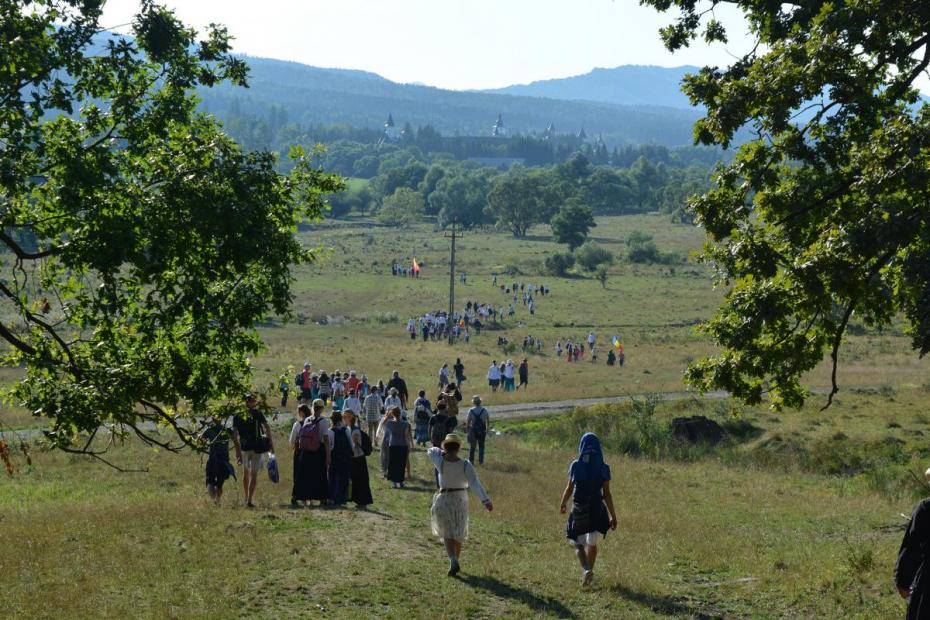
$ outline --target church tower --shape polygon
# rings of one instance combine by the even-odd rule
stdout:
[[[384,125],[383,136],[382,134],[381,142],[397,142],[400,138],[400,133],[395,124],[392,114],[390,112],[388,118]]]
[[[502,120],[502,116],[499,112],[499,114],[496,121],[492,128],[492,133],[490,134],[494,137],[507,137],[507,130],[504,125]]]

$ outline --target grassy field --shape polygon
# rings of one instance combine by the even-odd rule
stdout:
[[[906,514],[922,490],[905,473],[926,463],[930,453],[920,435],[930,419],[924,409],[926,389],[845,394],[827,413],[814,410],[774,415],[762,409],[740,410],[728,402],[660,404],[645,422],[628,406],[578,411],[572,415],[509,423],[489,443],[488,464],[479,471],[496,503],[489,515],[473,500],[471,540],[466,544],[461,578],[446,578],[443,551],[427,529],[431,482],[425,455],[414,457],[415,481],[403,492],[375,478],[373,511],[289,509],[290,458],[282,458],[282,483],[273,486],[262,476],[256,511],[243,509],[238,484],[230,479],[223,508],[211,506],[202,489],[201,457],[153,452],[134,444],[117,447],[112,456],[122,465],[149,468],[148,473],[121,474],[93,462],[56,453],[33,453],[31,468],[16,454],[17,475],[0,481],[0,587],[5,617],[316,617],[322,612],[338,618],[505,617],[674,618],[889,618],[902,616],[903,604],[893,591],[890,574]],[[595,588],[585,592],[556,506],[580,430],[597,429],[608,449],[621,528],[601,545]],[[722,422],[731,437],[716,447],[687,448],[664,443],[655,451],[634,448],[651,424],[662,428],[671,416],[700,413]],[[279,442],[288,423],[278,421]]]
[[[516,317],[452,348],[438,342],[411,342],[404,330],[407,318],[448,307],[448,240],[427,225],[405,230],[388,229],[360,221],[330,220],[300,234],[307,247],[326,247],[318,264],[297,271],[294,312],[306,320],[284,324],[274,318],[261,332],[267,347],[254,361],[257,386],[267,386],[280,374],[310,359],[317,369],[356,369],[376,381],[398,368],[412,389],[433,389],[439,366],[460,356],[470,378],[465,391],[486,393],[485,373],[492,359],[522,358],[520,349],[508,352],[496,346],[498,335],[518,343],[528,334],[545,342],[541,354],[530,354],[531,388],[525,392],[489,396],[492,404],[682,390],[682,372],[691,360],[713,352],[712,344],[697,334],[694,325],[712,315],[723,295],[711,286],[710,269],[694,259],[704,239],[701,229],[670,223],[665,215],[599,217],[590,237],[618,255],[605,289],[589,274],[576,273],[566,279],[543,275],[542,262],[548,253],[565,249],[552,241],[547,225],[534,227],[527,239],[515,239],[506,233],[486,230],[467,232],[457,247],[457,266],[469,276],[465,285],[456,284],[457,310],[468,300],[505,307],[513,299],[492,286],[492,274],[516,270],[519,275],[500,277],[500,281],[545,284],[553,290],[550,296],[538,299],[538,312],[532,317],[518,301]],[[884,332],[850,336],[841,357],[840,382],[847,386],[902,387],[924,384],[927,373],[898,326]],[[631,264],[624,259],[625,240],[634,229],[653,235],[660,251],[678,253],[684,261],[675,266]],[[592,329],[600,336],[601,363],[568,364],[554,358],[555,341],[583,340]],[[603,364],[608,340],[615,333],[624,339],[627,363],[623,370]],[[424,267],[420,280],[390,276],[391,261],[408,266],[414,255]],[[28,412],[7,407],[0,415],[0,422],[13,428],[35,424]],[[811,386],[829,385],[828,367],[824,363],[808,377]],[[16,369],[0,369],[0,384],[16,380]]]

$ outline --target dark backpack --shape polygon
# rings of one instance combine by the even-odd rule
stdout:
[[[482,414],[487,410],[483,407],[480,407],[469,412],[471,432],[478,436],[482,436],[486,434],[487,429]]]
[[[315,452],[319,450],[322,443],[321,432],[319,425],[319,421],[305,422],[299,431],[298,438],[298,446],[300,450]]]
[[[356,427],[360,434],[361,449],[365,457],[372,455],[372,444],[370,436],[363,430],[360,427]]]
[[[351,460],[353,453],[350,440],[345,428],[337,428],[334,433],[334,443],[332,451],[332,460],[342,462]]]
[[[303,373],[298,373],[295,378],[295,385],[302,388],[303,386]]]

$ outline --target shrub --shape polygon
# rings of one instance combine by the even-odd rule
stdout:
[[[627,254],[630,261],[636,263],[655,263],[661,261],[661,254],[653,240],[652,236],[640,231],[633,231],[629,236],[627,240],[628,252]]]
[[[660,252],[651,235],[638,231],[633,231],[629,236],[627,240],[628,252],[627,254],[630,261],[636,263],[646,263],[675,264],[681,262],[681,257],[677,254],[673,252],[665,253]]]
[[[604,265],[611,264],[614,259],[613,254],[608,250],[588,240],[575,251],[575,257],[578,264],[586,271],[595,271],[599,266]]]
[[[570,253],[555,253],[546,257],[544,264],[547,271],[551,274],[557,276],[564,276],[567,272],[575,264],[575,256]]]

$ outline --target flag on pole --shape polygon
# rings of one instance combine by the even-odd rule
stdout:
[[[415,257],[413,259],[412,266],[412,270],[414,274],[415,274],[419,273],[420,269],[420,267]]]
[[[623,345],[617,335],[614,335],[612,339],[612,343],[613,347],[621,351],[623,350]]]

